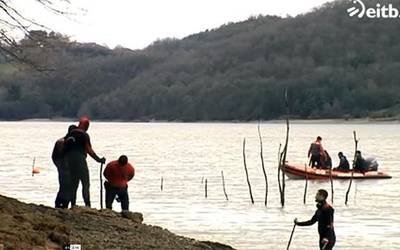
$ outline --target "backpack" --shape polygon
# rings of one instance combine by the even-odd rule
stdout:
[[[55,142],[52,154],[52,157],[51,157],[54,164],[58,167],[58,166],[60,162],[64,156],[65,155],[64,138],[60,138]]]

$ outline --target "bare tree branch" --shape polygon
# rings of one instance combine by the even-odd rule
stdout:
[[[38,71],[46,71],[51,70],[45,65],[37,65],[36,58],[29,59],[29,54],[24,54],[24,48],[35,47],[43,48],[46,44],[46,40],[40,36],[33,36],[37,34],[32,32],[30,27],[38,27],[47,30],[51,30],[50,28],[25,15],[18,9],[16,7],[13,0],[0,0],[0,24],[2,24],[0,31],[0,53],[4,56],[6,60],[16,61],[24,65],[26,65]],[[57,6],[57,4],[65,3],[66,4],[70,4],[70,0],[31,0],[42,5],[45,9],[57,15],[65,16],[72,13],[59,9],[66,6]],[[24,40],[30,40],[35,41],[32,43],[26,43],[22,45],[14,39],[19,35],[15,32],[20,32],[25,36]]]

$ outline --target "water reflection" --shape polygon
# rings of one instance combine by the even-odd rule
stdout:
[[[330,182],[310,181],[306,204],[303,204],[304,181],[287,180],[286,206],[282,209],[279,204],[276,178],[277,152],[279,144],[284,142],[285,124],[265,123],[261,125],[264,147],[264,156],[270,185],[268,207],[264,207],[265,185],[260,162],[257,124],[203,123],[188,124],[174,123],[109,123],[93,122],[89,130],[94,150],[109,160],[115,159],[121,154],[127,154],[136,168],[136,176],[130,184],[131,210],[142,212],[146,223],[160,225],[176,233],[199,239],[223,242],[231,245],[238,249],[285,249],[292,228],[293,218],[308,219],[315,212],[314,195],[319,188],[330,190]],[[389,171],[393,178],[389,180],[356,181],[350,194],[348,207],[343,204],[348,181],[334,181],[335,193],[334,200],[337,249],[399,249],[400,239],[400,212],[397,208],[399,184],[398,149],[400,140],[399,125],[395,124],[292,124],[288,155],[288,160],[304,164],[309,143],[318,135],[323,136],[323,144],[333,157],[334,166],[338,162],[335,156],[341,150],[351,159],[354,149],[352,130],[356,130],[360,141],[359,146],[364,155],[372,155],[378,158],[381,168]],[[56,139],[64,134],[69,123],[61,122],[2,122],[0,142],[0,193],[28,202],[53,206],[57,188],[57,172],[50,159],[51,150]],[[317,227],[313,227],[297,228],[292,241],[292,249],[317,249]],[[99,164],[89,159],[92,205],[99,207]],[[245,136],[246,142],[247,165],[256,203],[251,205],[244,173],[242,154],[242,141]],[[31,177],[32,158],[36,156],[36,166],[41,167],[41,174]],[[229,202],[225,198],[222,187],[221,169],[224,173]],[[208,179],[208,198],[204,199],[204,178]],[[164,190],[160,191],[161,177],[163,177]],[[79,189],[78,204],[83,204]],[[114,207],[119,210],[117,202]]]

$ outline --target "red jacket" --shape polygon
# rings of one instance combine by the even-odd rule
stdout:
[[[116,187],[124,188],[127,187],[127,183],[134,177],[135,173],[133,166],[129,163],[123,166],[120,166],[117,160],[111,161],[113,162],[108,163],[103,173],[105,177],[111,186]]]

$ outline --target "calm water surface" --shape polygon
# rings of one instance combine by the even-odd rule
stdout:
[[[277,177],[277,154],[280,143],[284,143],[285,125],[280,123],[261,123],[261,130],[263,138],[265,162],[268,174],[269,188],[268,207],[264,206],[265,185],[259,155],[260,150],[256,123],[119,123],[93,122],[89,130],[94,150],[109,160],[115,159],[121,154],[127,154],[136,169],[136,176],[129,186],[131,210],[144,213],[145,223],[162,226],[175,233],[199,239],[222,242],[239,249],[285,249],[293,224],[295,216],[302,220],[309,219],[315,211],[314,194],[320,188],[330,189],[329,182],[314,181],[309,183],[306,206],[303,202],[304,180],[287,180],[286,206],[281,208],[278,197]],[[307,161],[306,154],[310,142],[318,135],[322,136],[324,146],[330,153],[336,166],[338,151],[343,151],[351,160],[354,150],[353,129],[360,139],[359,148],[364,154],[377,157],[381,168],[386,170],[394,177],[389,180],[373,180],[355,181],[350,194],[348,206],[343,203],[349,181],[334,181],[335,226],[337,237],[337,249],[400,249],[400,212],[399,208],[400,176],[399,164],[400,124],[298,124],[291,124],[288,157],[288,161],[303,164]],[[63,136],[70,122],[0,122],[0,194],[17,198],[23,201],[52,206],[58,188],[57,172],[50,159],[51,151],[55,140]],[[317,225],[309,227],[297,227],[292,242],[291,249],[317,249],[318,240]],[[99,164],[88,158],[91,178],[91,196],[93,205],[99,208]],[[242,138],[246,138],[247,164],[256,204],[251,205],[243,166],[242,149]],[[35,156],[35,165],[41,168],[41,173],[31,177],[32,160]],[[222,188],[221,171],[224,171],[228,201],[226,201]],[[208,199],[204,197],[204,179],[208,180]],[[164,191],[159,190],[162,176],[164,180]],[[79,192],[77,204],[84,204]],[[120,210],[119,203],[114,203],[115,210]]]

